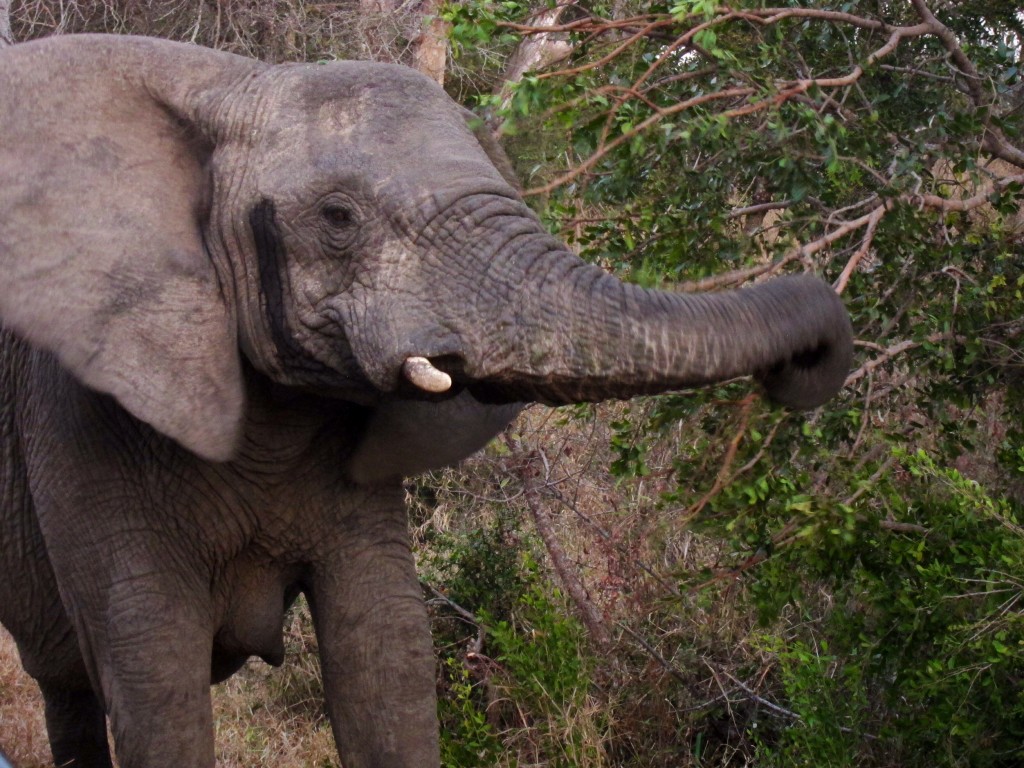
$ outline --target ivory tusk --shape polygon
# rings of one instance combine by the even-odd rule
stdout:
[[[450,376],[432,365],[430,361],[424,357],[414,356],[406,359],[402,367],[403,373],[408,380],[419,389],[434,394],[438,394],[448,391],[453,384]]]

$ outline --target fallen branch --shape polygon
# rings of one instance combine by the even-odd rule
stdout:
[[[445,605],[465,621],[476,629],[476,636],[466,654],[480,654],[483,647],[486,629],[474,614],[461,606],[428,582],[421,580],[420,585],[434,596],[428,603],[435,602]]]

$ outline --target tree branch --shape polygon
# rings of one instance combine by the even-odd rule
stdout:
[[[942,332],[929,335],[923,342],[907,340],[896,344],[886,349],[876,357],[869,361],[853,372],[846,379],[845,386],[851,385],[887,361],[907,351],[919,347],[924,343],[934,343],[952,338],[951,334],[947,332]]]
[[[509,448],[518,459],[517,471],[525,490],[524,496],[538,532],[551,558],[553,567],[567,594],[579,611],[581,620],[596,643],[603,648],[609,645],[611,639],[603,617],[588,596],[585,588],[556,534],[550,515],[540,499],[540,488],[535,470],[538,458],[545,468],[544,481],[548,480],[548,463],[545,455],[539,450],[527,453],[505,433],[504,438]]]
[[[859,248],[848,261],[834,287],[838,294],[842,294],[846,287],[850,278],[863,258],[869,251],[879,223],[887,210],[884,205],[873,210],[868,216],[865,233]]]

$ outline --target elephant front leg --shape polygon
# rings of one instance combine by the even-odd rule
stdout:
[[[80,639],[85,631],[83,650],[101,687],[114,739],[116,759],[121,768],[211,768],[214,764],[213,720],[209,690],[211,669],[212,632],[196,610],[203,600],[197,595],[174,592],[162,579],[145,578],[120,581],[110,591],[100,630],[86,628],[92,623],[86,615],[79,629]]]
[[[329,715],[343,765],[347,768],[428,768],[439,766],[438,727],[436,709],[435,668],[428,619],[408,540],[406,514],[397,492],[384,508],[373,502],[345,523],[347,533],[314,569],[309,595],[318,641]]]
[[[108,768],[112,766],[107,740],[106,720],[102,706],[91,688],[79,689],[41,683],[40,687],[44,698],[46,726],[55,766],[68,766],[72,768]]]

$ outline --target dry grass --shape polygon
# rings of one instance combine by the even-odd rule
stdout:
[[[278,2],[271,0],[227,0],[216,2],[191,2],[187,0],[153,0],[143,3],[126,0],[25,0],[11,8],[11,25],[15,41],[49,35],[88,32],[144,35],[192,42],[276,63],[284,61],[314,61],[320,59],[368,59],[411,64],[412,42],[418,35],[423,16],[416,3],[383,3],[379,11],[370,11],[357,0],[326,3],[304,1]]]
[[[267,768],[285,766],[319,767],[338,766],[338,759],[331,731],[325,718],[290,706],[272,695],[294,673],[286,668],[273,670],[260,662],[251,663],[228,682],[215,688],[213,693],[218,765],[227,768]]]
[[[324,713],[316,644],[307,604],[301,599],[286,618],[285,637],[287,656],[284,666],[275,669],[258,660],[252,660],[237,674],[212,690],[219,766],[226,768],[265,768],[285,766],[325,768],[339,764],[330,728]]]
[[[0,746],[18,768],[42,768],[52,765],[45,727],[42,698],[35,683],[22,669],[15,644],[12,637],[0,626]]]

